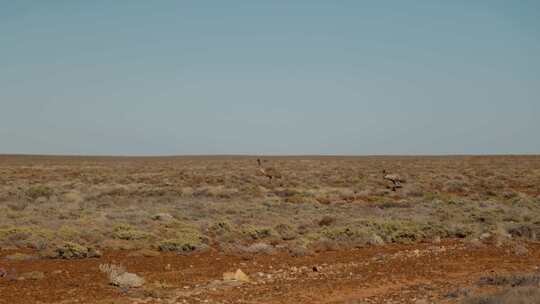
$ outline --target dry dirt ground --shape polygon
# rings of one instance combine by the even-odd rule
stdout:
[[[4,263],[7,269],[16,269],[20,272],[39,271],[44,272],[45,278],[37,280],[0,279],[0,303],[457,303],[464,292],[480,293],[484,290],[475,284],[480,278],[511,273],[537,273],[540,265],[540,244],[527,244],[530,254],[518,256],[506,247],[473,246],[454,241],[447,241],[436,244],[395,245],[319,253],[312,256],[292,258],[284,254],[268,255],[230,255],[214,252],[184,256],[168,253],[153,257],[129,257],[127,252],[108,252],[101,258],[77,260],[36,260]],[[109,285],[107,279],[98,269],[99,263],[122,263],[128,269],[146,278],[147,285],[138,289],[123,290]],[[250,282],[223,281],[222,273],[242,269],[250,278]]]
[[[0,156],[0,303],[418,303],[540,303],[540,156],[440,157],[276,157],[263,159],[263,167],[274,167],[282,177],[271,182],[259,173],[255,157],[176,157],[142,158],[21,156]],[[105,263],[118,266],[145,279],[141,287],[112,286],[111,277],[99,270]],[[393,191],[382,177],[382,169],[401,175],[406,181],[403,188]],[[225,278],[223,274],[239,270],[246,274],[235,279]],[[521,302],[505,302],[509,291],[519,295]]]

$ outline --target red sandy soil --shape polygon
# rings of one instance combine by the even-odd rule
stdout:
[[[498,274],[537,272],[540,265],[540,243],[525,243],[528,253],[517,255],[511,246],[501,246],[464,243],[459,241],[444,241],[439,243],[376,246],[350,250],[321,252],[310,256],[292,257],[284,253],[269,255],[226,254],[213,251],[186,256],[169,253],[153,257],[130,257],[128,252],[107,252],[100,258],[76,260],[62,260],[40,259],[25,261],[9,261],[3,258],[14,251],[0,251],[0,267],[8,270],[8,276],[0,279],[0,303],[209,303],[453,303],[458,300],[445,296],[450,292],[463,287],[475,289],[475,283],[480,277]],[[109,285],[106,275],[99,271],[99,265],[104,263],[122,264],[129,272],[133,272],[147,279],[145,286],[137,289],[125,290]],[[223,272],[242,270],[252,278],[248,283],[223,281]],[[44,272],[45,278],[37,280],[16,280],[17,274],[32,271]]]

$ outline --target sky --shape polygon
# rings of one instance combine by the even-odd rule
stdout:
[[[129,155],[232,154],[329,154],[352,155],[394,154],[540,154],[540,1],[469,0],[321,1],[317,0],[139,1],[0,0],[0,153]]]

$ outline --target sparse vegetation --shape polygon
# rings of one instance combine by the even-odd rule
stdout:
[[[339,248],[389,243],[408,243],[448,238],[499,242],[505,239],[539,240],[540,232],[540,198],[534,186],[540,182],[540,159],[533,156],[521,158],[510,167],[506,165],[512,157],[352,158],[317,157],[302,159],[277,159],[271,163],[284,177],[274,184],[257,174],[257,164],[252,158],[213,159],[198,158],[150,159],[146,163],[127,158],[122,160],[89,158],[82,162],[77,159],[49,158],[36,174],[29,175],[21,165],[28,161],[23,157],[2,160],[11,173],[0,177],[3,189],[0,199],[0,245],[56,250],[58,244],[68,243],[79,244],[83,248],[158,248],[163,251],[191,252],[205,244],[219,248],[221,244],[248,246],[253,243],[282,244],[279,249],[298,242],[304,247]],[[399,172],[408,182],[395,192],[388,190],[379,173],[393,161],[392,172]],[[493,237],[481,239],[487,232]],[[72,255],[79,256],[76,249]]]
[[[150,234],[146,232],[140,231],[128,224],[118,224],[114,229],[113,234],[114,238],[125,240],[136,240],[147,239],[151,237],[151,234]]]
[[[532,157],[467,157],[277,158],[269,163],[282,174],[282,178],[271,181],[257,174],[257,163],[252,159],[240,157],[224,158],[56,158],[32,159],[33,169],[28,169],[25,157],[0,157],[0,169],[9,173],[0,175],[0,294],[9,289],[9,303],[17,303],[22,286],[41,286],[27,290],[26,303],[34,303],[35,291],[47,289],[48,298],[35,297],[44,302],[69,302],[69,295],[48,290],[60,286],[90,295],[79,302],[92,303],[97,299],[112,303],[119,298],[155,302],[235,303],[236,299],[265,304],[261,294],[279,295],[275,302],[321,302],[342,292],[341,287],[351,288],[353,302],[359,288],[373,288],[373,304],[415,295],[417,303],[512,303],[537,301],[538,274],[512,275],[506,273],[511,269],[530,271],[537,265],[540,230],[540,199],[537,185],[540,181],[540,158]],[[380,175],[383,167],[399,174],[408,181],[393,191]],[[223,280],[221,276],[240,267],[250,279],[250,284],[235,280]],[[477,284],[470,285],[469,269],[475,269],[475,279],[484,276]],[[493,268],[501,270],[501,275],[485,276]],[[314,289],[327,296],[319,301]],[[379,291],[387,287],[389,295],[385,298]],[[301,291],[302,297],[290,297],[290,293]],[[331,299],[336,302],[349,299]],[[228,294],[236,296],[219,298]]]
[[[26,196],[33,200],[35,200],[41,197],[46,198],[50,198],[54,192],[52,188],[46,185],[37,185],[33,186],[30,186],[26,191]]]
[[[540,288],[536,287],[522,287],[518,288],[511,288],[494,294],[486,295],[475,296],[469,297],[463,300],[462,304],[527,304],[540,303]]]
[[[67,242],[62,245],[56,248],[53,255],[49,257],[53,258],[72,259],[89,258],[98,257],[102,255],[97,249],[85,247],[76,243]]]
[[[513,287],[534,286],[540,286],[540,272],[535,274],[525,274],[503,275],[499,275],[482,277],[478,282],[478,285],[483,286],[509,286]]]
[[[202,247],[203,243],[203,236],[194,230],[185,230],[177,233],[177,238],[161,241],[158,248],[162,251],[167,251],[182,252],[186,253],[194,251],[197,249]]]

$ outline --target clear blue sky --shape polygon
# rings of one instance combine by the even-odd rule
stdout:
[[[0,153],[117,154],[355,154],[540,153],[540,1],[467,0],[383,1],[285,1],[202,1],[16,1],[0,0]]]

